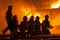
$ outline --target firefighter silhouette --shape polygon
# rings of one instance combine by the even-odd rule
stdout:
[[[34,16],[31,16],[29,21],[28,22],[28,32],[30,36],[33,35],[35,35],[34,31],[35,33],[34,22]]]
[[[27,16],[25,16],[24,15],[23,20],[20,24],[19,27],[21,36],[23,37],[26,36],[25,29],[26,31],[27,23]]]
[[[45,19],[42,23],[42,33],[45,34],[50,34],[49,28],[51,28],[53,27],[50,27],[50,23],[48,19],[49,19],[49,16],[47,15],[45,15]]]
[[[39,20],[39,16],[37,16],[35,20],[35,33],[36,35],[40,35],[41,33],[41,29],[40,31],[41,27],[40,29],[41,25],[41,24]]]
[[[12,35],[17,36],[18,30],[17,32],[18,26],[18,22],[16,14],[15,16],[14,14],[12,22],[12,26],[10,30],[11,30],[11,36],[14,36]]]
[[[8,11],[7,9],[6,15],[7,25],[6,29],[3,30],[3,35],[5,35],[5,32],[8,31],[8,28],[11,32],[10,28],[12,27],[12,17],[13,19],[12,10],[12,6],[10,6],[12,5],[8,6]]]

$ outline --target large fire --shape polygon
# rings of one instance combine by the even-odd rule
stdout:
[[[30,14],[26,16],[29,18],[32,16],[32,13],[27,13]]]
[[[40,12],[39,14],[36,10],[36,8],[32,7],[34,8],[28,7],[22,7],[21,10],[24,15],[28,17],[28,19],[32,16],[34,16],[34,21],[37,15],[38,16],[40,17]]]
[[[50,7],[55,8],[59,8],[60,6],[60,0],[58,0],[57,3],[54,4]]]
[[[0,28],[0,34],[2,33],[3,29],[5,29],[5,27],[7,26],[6,19],[5,19],[5,11],[7,11],[5,10],[7,8],[8,3],[10,4],[12,4],[13,7],[13,14],[16,14],[18,16],[18,22],[19,22],[19,25],[22,20],[23,16],[27,16],[29,20],[30,18],[33,14],[34,18],[36,18],[36,16],[39,16],[40,17],[40,20],[39,20],[42,23],[43,20],[44,20],[44,17],[46,14],[51,15],[49,14],[50,11],[47,10],[47,11],[44,11],[44,9],[43,8],[46,8],[44,7],[46,5],[40,4],[38,5],[39,7],[37,8],[37,5],[35,3],[33,4],[32,3],[29,4],[29,3],[26,2],[23,2],[23,1],[10,1],[10,2],[8,2],[8,3],[6,2],[6,6],[5,6],[5,4],[4,4],[4,7],[2,3],[3,3],[3,1],[0,3],[1,4],[1,7],[0,7],[2,10],[0,10],[1,13],[0,15],[2,15],[0,19],[0,23],[1,25],[0,26],[2,27]],[[55,13],[55,12],[58,13],[58,15],[56,14],[56,17],[55,18],[52,18],[53,20],[52,19],[53,22],[52,25],[59,25],[55,27],[55,26],[54,27],[51,31],[52,34],[60,34],[59,30],[60,30],[60,19],[59,19],[60,18],[60,15],[59,14],[60,12],[55,11],[53,12],[53,10],[52,10],[52,13]],[[53,9],[53,8],[59,8],[60,7],[60,0],[58,0],[57,2],[52,4],[51,7]],[[44,6],[42,7],[42,11],[40,11],[39,12],[37,11],[38,8],[40,10],[40,6],[39,5]],[[27,5],[25,5],[26,3]],[[55,15],[53,14],[53,15]],[[49,17],[51,17],[49,16]],[[46,1],[46,0],[45,0]],[[52,0],[51,1],[52,1]],[[55,0],[54,0],[55,1]],[[46,3],[46,2],[45,2]],[[38,3],[37,3],[38,4]],[[35,5],[34,5],[35,4]],[[36,6],[36,7],[35,7]],[[5,8],[6,7],[6,8]],[[59,16],[58,16],[59,15]],[[4,20],[3,19],[4,19]],[[5,21],[4,21],[5,20]],[[50,20],[51,21],[51,20]],[[56,28],[57,27],[57,28]]]
[[[34,16],[36,19],[36,16],[39,16],[40,18],[40,15],[37,11]]]

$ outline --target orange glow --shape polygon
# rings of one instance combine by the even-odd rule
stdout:
[[[25,16],[26,15],[29,19],[32,15],[31,10],[29,7],[25,8],[26,7],[21,7],[21,10]]]
[[[28,15],[28,13],[29,13],[31,9],[30,10],[27,6],[27,8],[23,7],[21,7],[21,11],[26,15]]]
[[[12,4],[13,7],[13,10],[12,10],[13,14],[16,14],[18,18],[18,21],[20,26],[20,22],[22,21],[23,16],[27,16],[28,17],[28,20],[32,15],[35,17],[38,16],[41,18],[39,20],[42,23],[43,20],[44,20],[44,17],[46,15],[46,12],[48,14],[51,15],[49,14],[50,12],[48,10],[47,11],[44,11],[44,9],[45,7],[44,7],[45,5],[42,4],[41,6],[43,6],[42,8],[38,5],[38,8],[35,2],[34,2],[34,4],[31,4],[31,3],[29,4],[28,3],[25,3],[23,1],[11,1],[9,3],[6,2],[5,4],[3,4],[4,1],[0,1],[1,6],[0,6],[0,12],[1,14],[0,14],[0,34],[2,34],[3,31],[7,27],[7,22],[6,22],[6,19],[5,16],[7,15],[5,14],[7,10],[8,4]],[[56,28],[56,27],[60,27],[60,26],[57,26],[55,27],[54,25],[60,25],[60,11],[57,10],[57,11],[55,11],[53,12],[53,10],[52,10],[53,16],[55,12],[57,13],[55,18],[55,17],[54,18],[52,17],[53,20],[52,20],[52,24],[51,25],[53,25],[54,27],[53,29],[51,29],[51,32],[52,34],[60,34],[60,28]],[[57,1],[57,3],[54,3],[52,4],[51,8],[59,8],[60,7],[60,0]],[[38,12],[37,10],[40,10],[40,8],[43,10]],[[9,34],[10,32],[8,29],[7,34]],[[18,32],[21,32],[18,30]],[[43,3],[41,2],[41,3]],[[51,17],[49,16],[49,17]],[[32,0],[31,0],[32,1]],[[52,1],[52,0],[51,1]],[[37,3],[38,4],[38,3]],[[25,4],[26,4],[26,5]],[[35,4],[35,5],[34,4]],[[47,9],[47,8],[46,8]],[[58,15],[59,15],[59,16]],[[58,29],[59,29],[59,30]],[[26,31],[27,32],[27,31]]]
[[[37,11],[34,16],[36,19],[36,16],[39,16],[40,18],[40,15]]]
[[[53,8],[59,8],[60,6],[60,0],[57,0],[59,1],[51,6]]]
[[[28,30],[25,30],[25,32],[28,32]]]
[[[40,15],[37,11],[34,15],[34,18],[36,18],[36,16],[39,16],[40,18]],[[42,23],[42,21],[40,19],[39,21]],[[34,20],[35,20],[36,19],[34,19]]]
[[[28,16],[27,14],[27,16],[29,19],[32,15],[30,12]]]

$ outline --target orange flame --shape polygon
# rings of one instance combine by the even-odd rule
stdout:
[[[40,15],[37,11],[34,16],[36,19],[36,16],[39,16],[40,18]]]
[[[60,0],[57,0],[59,1],[51,6],[53,8],[59,8],[60,6]]]

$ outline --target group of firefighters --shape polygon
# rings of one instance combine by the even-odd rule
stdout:
[[[48,19],[49,19],[49,16],[47,15],[45,15],[45,20],[41,23],[39,20],[39,16],[36,16],[36,19],[34,21],[34,16],[31,16],[28,22],[27,20],[27,16],[25,16],[24,15],[23,20],[20,24],[19,26],[18,23],[17,16],[15,14],[13,17],[12,12],[12,8],[11,4],[8,8],[7,12],[6,13],[6,18],[8,26],[7,25],[6,29],[3,30],[3,35],[5,35],[5,32],[9,29],[11,33],[11,35],[15,34],[16,33],[20,34],[22,36],[27,36],[25,35],[29,36],[36,35],[46,34],[50,34],[49,28],[51,28],[53,27],[50,27],[50,23]],[[20,32],[16,31],[19,29]],[[42,29],[42,30],[41,31],[41,29]]]

